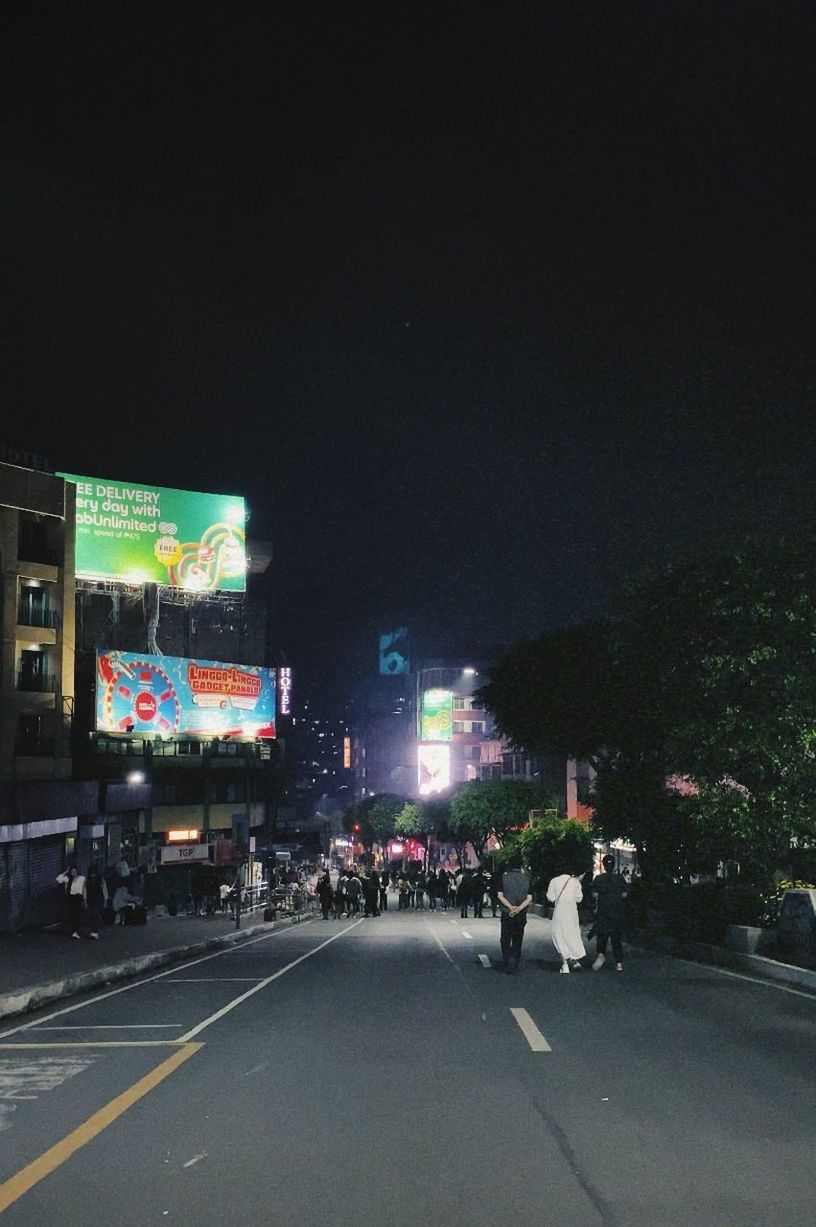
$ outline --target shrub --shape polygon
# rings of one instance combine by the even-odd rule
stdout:
[[[765,893],[762,897],[762,906],[760,923],[766,927],[774,927],[778,923],[785,891],[791,889],[814,889],[814,883],[796,879],[794,880],[783,878],[778,883],[774,891]]]
[[[764,903],[762,892],[755,886],[739,882],[725,884],[724,891],[724,907],[726,922],[730,924],[752,926],[759,926],[762,922]]]

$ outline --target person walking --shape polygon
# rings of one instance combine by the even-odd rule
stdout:
[[[552,923],[552,940],[562,960],[561,973],[568,973],[572,970],[579,970],[582,965],[579,961],[587,954],[581,937],[578,908],[583,896],[580,880],[580,874],[569,874],[565,873],[552,878],[547,888],[547,899],[554,904]]]
[[[625,919],[625,901],[628,896],[628,883],[623,876],[615,871],[615,857],[607,853],[602,859],[603,872],[593,879],[590,889],[595,898],[596,957],[592,965],[593,972],[600,970],[605,962],[607,946],[611,938],[612,951],[617,971],[623,972],[623,949],[622,936]]]
[[[380,880],[379,875],[376,870],[371,869],[366,875],[363,881],[364,909],[364,916],[369,917],[376,917],[380,915],[380,912],[378,904],[380,895]]]
[[[66,893],[67,914],[68,924],[71,930],[70,938],[78,940],[80,936],[80,930],[85,900],[85,876],[81,874],[76,865],[71,865],[68,870],[58,875],[56,879],[57,883],[65,887]]]
[[[318,879],[316,891],[319,903],[321,908],[323,920],[328,920],[331,912],[334,899],[334,893],[331,882],[329,871],[327,869],[324,874]]]
[[[501,913],[500,943],[504,969],[508,975],[519,969],[522,945],[527,917],[527,910],[532,900],[529,875],[523,870],[520,861],[512,861],[502,876],[498,897]]]
[[[390,873],[386,868],[380,876],[379,895],[379,907],[381,912],[388,909],[388,891],[390,880]]]
[[[463,871],[457,877],[457,898],[460,908],[460,918],[467,918],[471,900],[472,886],[472,877],[469,870]]]
[[[487,887],[491,909],[492,917],[496,918],[499,906],[498,899],[500,884],[499,876],[494,872],[489,875],[487,882]]]
[[[474,918],[483,918],[483,908],[486,883],[484,872],[480,866],[475,872],[471,881],[471,893],[474,911]]]
[[[108,901],[108,891],[106,883],[96,864],[91,864],[86,875],[85,886],[85,903],[89,922],[91,939],[97,940],[102,923],[104,911]]]
[[[348,880],[347,872],[343,870],[339,877],[336,885],[335,900],[335,919],[342,918],[346,915],[347,902],[346,891]]]
[[[424,910],[424,899],[427,883],[427,879],[424,872],[420,870],[416,877],[415,892],[416,906],[417,910]]]
[[[360,901],[362,894],[362,883],[356,873],[352,873],[349,877],[346,886],[346,894],[348,905],[348,912],[351,917],[358,917],[360,914]]]
[[[430,911],[436,911],[437,901],[437,892],[438,882],[436,873],[432,868],[427,875],[427,891]]]
[[[448,910],[450,882],[448,873],[444,868],[440,868],[437,875],[436,895],[439,906],[443,912]]]

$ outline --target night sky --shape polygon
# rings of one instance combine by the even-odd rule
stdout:
[[[274,541],[281,640],[310,686],[320,676],[336,699],[363,664],[376,668],[376,631],[403,624],[445,650],[478,651],[593,615],[607,607],[623,575],[725,531],[810,523],[814,496],[814,91],[816,12],[812,0],[596,2],[270,3],[3,3],[0,19],[3,441],[46,453],[59,470],[247,496],[253,535]]]

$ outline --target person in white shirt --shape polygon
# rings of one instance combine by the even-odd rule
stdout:
[[[80,928],[85,898],[85,876],[80,873],[77,866],[73,865],[57,876],[56,882],[66,887],[67,897],[68,923],[72,931],[70,936],[74,939],[80,939]]]

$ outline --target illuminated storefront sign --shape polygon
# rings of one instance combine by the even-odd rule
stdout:
[[[198,841],[199,833],[198,829],[172,829],[167,832],[167,839],[168,843],[189,843]]]
[[[428,743],[421,743],[418,747],[418,775],[419,795],[424,796],[447,789],[451,783],[451,748],[448,744]]]
[[[135,485],[61,473],[61,477],[76,484],[76,573],[78,577],[111,579],[135,584],[154,583],[195,592],[219,590],[246,591],[245,502],[242,497],[211,494],[153,486]]]
[[[420,736],[423,741],[432,741],[451,740],[453,731],[453,695],[451,691],[440,689],[431,689],[423,692],[421,712],[421,727]]]
[[[291,711],[292,673],[291,667],[281,667],[278,671],[278,709],[280,715],[289,715]]]
[[[272,738],[276,737],[275,716],[275,669],[165,656],[102,650],[97,652],[96,731],[142,736],[177,737],[188,735],[241,739]]]
[[[343,740],[343,768],[347,770],[351,768],[352,764],[352,759],[351,738],[347,736]]]

